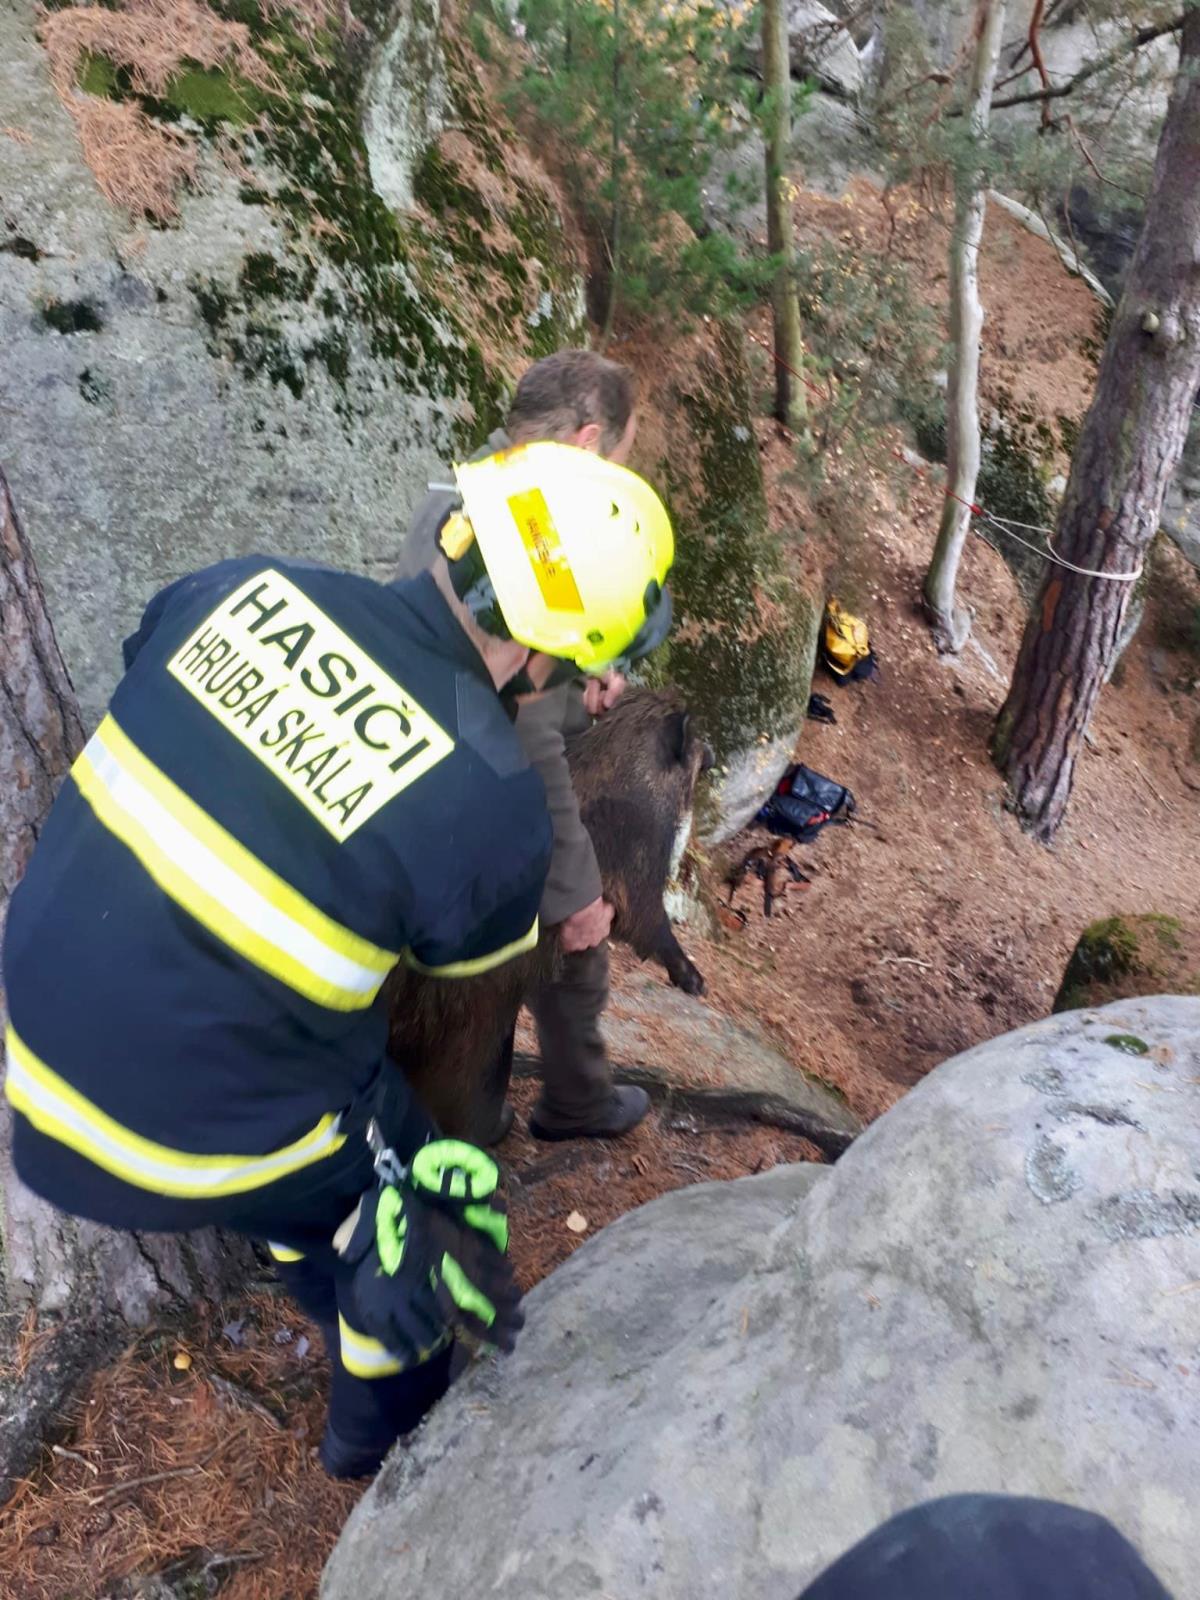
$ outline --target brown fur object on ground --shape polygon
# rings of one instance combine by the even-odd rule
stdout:
[[[569,743],[568,758],[583,817],[597,854],[606,897],[614,907],[612,937],[630,946],[639,957],[660,959],[672,981],[690,993],[703,993],[703,978],[678,944],[662,902],[676,849],[689,831],[696,781],[712,762],[711,750],[693,732],[684,702],[672,691],[630,690],[598,723]],[[558,958],[557,935],[548,929],[537,950],[478,977],[465,980],[438,980],[398,967],[385,989],[391,1021],[390,1053],[403,1068],[417,1094],[447,1135],[485,1143],[496,1129],[511,1071],[511,1035],[522,1001],[535,985],[552,975]]]

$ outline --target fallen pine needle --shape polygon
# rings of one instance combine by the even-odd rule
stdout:
[[[57,1444],[53,1444],[51,1448],[53,1454],[60,1458],[73,1460],[81,1464],[95,1476],[99,1476],[99,1469],[95,1464],[79,1453]]]
[[[284,1425],[279,1417],[242,1386],[217,1373],[209,1373],[206,1380],[212,1385],[234,1405],[251,1412],[266,1422],[275,1430],[281,1430]]]
[[[914,958],[895,955],[885,955],[880,958],[880,964],[902,964],[911,965],[926,970],[932,969],[934,963]]]
[[[1133,1373],[1121,1370],[1115,1375],[1109,1377],[1108,1381],[1130,1387],[1146,1390],[1154,1390],[1157,1386],[1151,1381]]]
[[[1200,1279],[1184,1284],[1168,1290],[1162,1291],[1163,1297],[1168,1297],[1196,1291],[1200,1289]]]
[[[218,1446],[197,1462],[124,1481],[88,1499],[87,1504],[92,1507],[99,1505],[132,1490],[179,1477],[190,1475],[201,1471],[218,1452],[222,1446]]]

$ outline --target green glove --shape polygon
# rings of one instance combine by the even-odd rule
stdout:
[[[353,1231],[341,1254],[357,1266],[351,1287],[363,1328],[408,1365],[423,1359],[448,1333],[467,1334],[482,1343],[510,1351],[525,1320],[507,1254],[508,1222],[503,1202],[496,1198],[499,1174],[496,1164],[485,1152],[460,1141],[438,1140],[419,1149],[401,1181],[386,1182],[363,1196]]]

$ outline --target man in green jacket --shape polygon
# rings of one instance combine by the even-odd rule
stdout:
[[[650,1104],[643,1089],[614,1085],[599,1024],[609,994],[608,936],[614,911],[604,899],[596,855],[580,814],[565,755],[565,741],[614,704],[625,684],[618,672],[600,678],[578,679],[522,701],[515,724],[518,738],[544,784],[554,832],[553,855],[540,910],[542,926],[556,928],[564,958],[559,977],[539,987],[529,1001],[538,1029],[544,1089],[529,1122],[537,1138],[618,1137],[643,1119]],[[624,465],[637,429],[632,376],[627,368],[588,350],[563,350],[533,364],[519,382],[505,429],[493,431],[477,459],[515,445],[545,440],[570,444]],[[431,490],[413,518],[397,575],[407,578],[427,569],[437,556],[437,533],[457,503],[452,488]],[[508,1106],[494,1140],[505,1136],[514,1118]]]

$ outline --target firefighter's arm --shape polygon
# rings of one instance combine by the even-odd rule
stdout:
[[[478,975],[536,948],[539,932],[538,911],[544,881],[549,839],[536,825],[524,832],[529,841],[523,860],[506,876],[490,868],[486,882],[478,880],[465,891],[445,901],[443,910],[419,937],[413,939],[405,953],[405,964],[428,975],[443,978],[464,978]],[[507,842],[498,828],[494,843],[499,852]]]
[[[235,557],[179,578],[156,593],[146,606],[137,630],[123,641],[122,651],[125,670],[129,670],[162,621],[172,603],[178,598],[219,588],[223,582],[227,583],[241,574],[251,572],[262,557]],[[317,563],[292,563],[317,566]]]
[[[122,650],[125,671],[129,671],[138,655],[155,630],[172,598],[189,582],[189,578],[181,578],[161,589],[148,603],[143,613],[137,630],[123,641]]]

